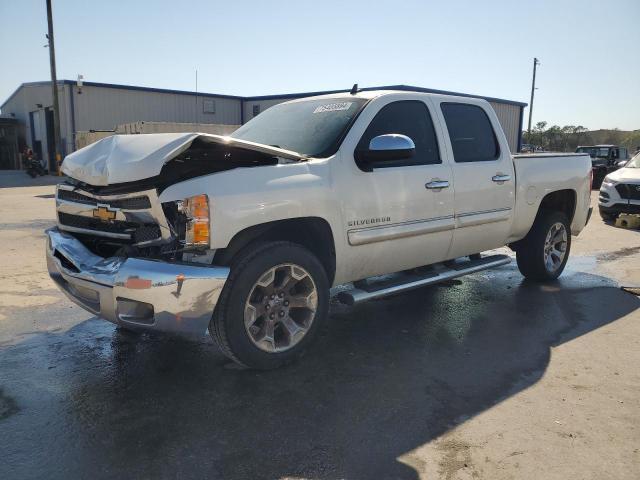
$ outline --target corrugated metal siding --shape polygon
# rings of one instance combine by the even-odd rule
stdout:
[[[204,124],[184,123],[149,122],[136,122],[116,126],[115,132],[103,131],[90,132],[84,131],[76,132],[76,143],[75,148],[80,149],[103,138],[116,134],[140,134],[163,133],[194,132],[206,133],[220,135],[229,135],[240,126],[238,125]]]
[[[99,87],[88,86],[83,88],[83,94],[74,94],[74,100],[76,117],[76,127],[77,131],[96,130],[108,130],[113,129],[120,124],[141,121],[157,121],[162,122],[228,124],[236,125],[240,124],[240,101],[235,99],[199,97],[195,96]],[[215,113],[203,113],[203,103],[204,99],[211,100],[215,103]]]
[[[282,103],[292,99],[275,99],[273,100],[263,100],[249,101],[245,101],[243,109],[244,111],[244,119],[245,123],[253,118],[253,109],[254,105],[260,105],[260,113],[272,106]]]
[[[45,117],[45,109],[52,106],[52,97],[50,85],[30,85],[22,88],[4,105],[2,115],[8,115],[15,112],[15,118],[19,119],[24,125],[25,129],[25,142],[33,148],[31,127],[29,119],[29,113],[39,111],[39,115],[41,138],[42,154],[44,160],[49,164]],[[70,124],[70,113],[67,107],[67,101],[66,88],[62,85],[58,85],[60,109],[61,135],[63,143],[63,151],[68,153],[74,150]],[[38,107],[39,103],[43,107]]]
[[[511,152],[516,153],[518,150],[518,143],[520,124],[521,106],[492,102],[490,102],[498,118],[506,136]]]
[[[11,118],[15,118],[22,122],[28,121],[28,115],[25,108],[24,104],[25,98],[25,88],[19,88],[15,93],[7,102],[3,105],[1,114],[7,117],[11,117],[11,113],[15,115]]]

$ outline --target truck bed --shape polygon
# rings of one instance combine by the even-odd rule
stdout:
[[[590,180],[591,160],[588,154],[564,153],[539,153],[537,154],[516,154],[512,156],[516,177],[516,193],[515,212],[512,228],[512,235],[508,242],[513,242],[526,236],[536,216],[540,202],[547,193],[564,189],[576,191],[576,201],[575,212],[571,227],[571,233],[577,235],[585,226],[587,219],[590,202],[591,185]]]

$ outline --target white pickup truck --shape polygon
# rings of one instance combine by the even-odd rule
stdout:
[[[386,91],[369,91],[301,99],[271,107],[227,137],[194,133],[111,136],[66,157],[61,170],[70,178],[56,188],[57,227],[48,230],[47,257],[50,276],[71,299],[92,313],[128,329],[205,334],[207,329],[222,351],[233,360],[251,368],[274,368],[296,357],[311,342],[328,316],[330,286],[344,285],[337,298],[348,305],[393,294],[510,262],[508,255],[480,256],[480,252],[507,245],[516,251],[518,267],[525,277],[543,282],[559,277],[568,259],[572,236],[581,232],[590,217],[591,161],[587,154],[512,155],[495,113],[485,100],[433,94]]]

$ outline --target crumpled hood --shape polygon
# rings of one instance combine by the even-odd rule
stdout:
[[[62,173],[79,181],[96,186],[103,186],[140,180],[157,176],[165,163],[171,160],[189,148],[196,138],[206,142],[223,144],[255,151],[290,160],[300,160],[306,158],[298,153],[278,148],[223,136],[200,133],[163,133],[158,134],[114,135],[100,140],[69,155],[65,158],[61,168]]]

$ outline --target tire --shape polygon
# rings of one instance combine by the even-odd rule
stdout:
[[[531,229],[525,238],[520,242],[516,251],[517,265],[522,275],[526,278],[535,281],[543,282],[557,279],[565,268],[570,252],[571,238],[569,221],[564,213],[555,211],[543,211],[538,214]],[[550,248],[547,239],[554,228],[555,237],[563,239],[551,246],[555,249],[545,256],[545,252]],[[562,229],[564,229],[564,236],[562,236]],[[564,255],[559,257],[558,252]]]
[[[211,336],[220,349],[228,358],[245,367],[257,369],[273,369],[297,359],[317,335],[328,314],[329,298],[329,284],[324,267],[312,253],[302,246],[289,242],[271,242],[248,246],[232,263],[229,276],[221,294],[209,328]]]
[[[606,222],[613,222],[616,220],[617,216],[616,214],[606,213],[600,211],[600,215],[603,221]]]

